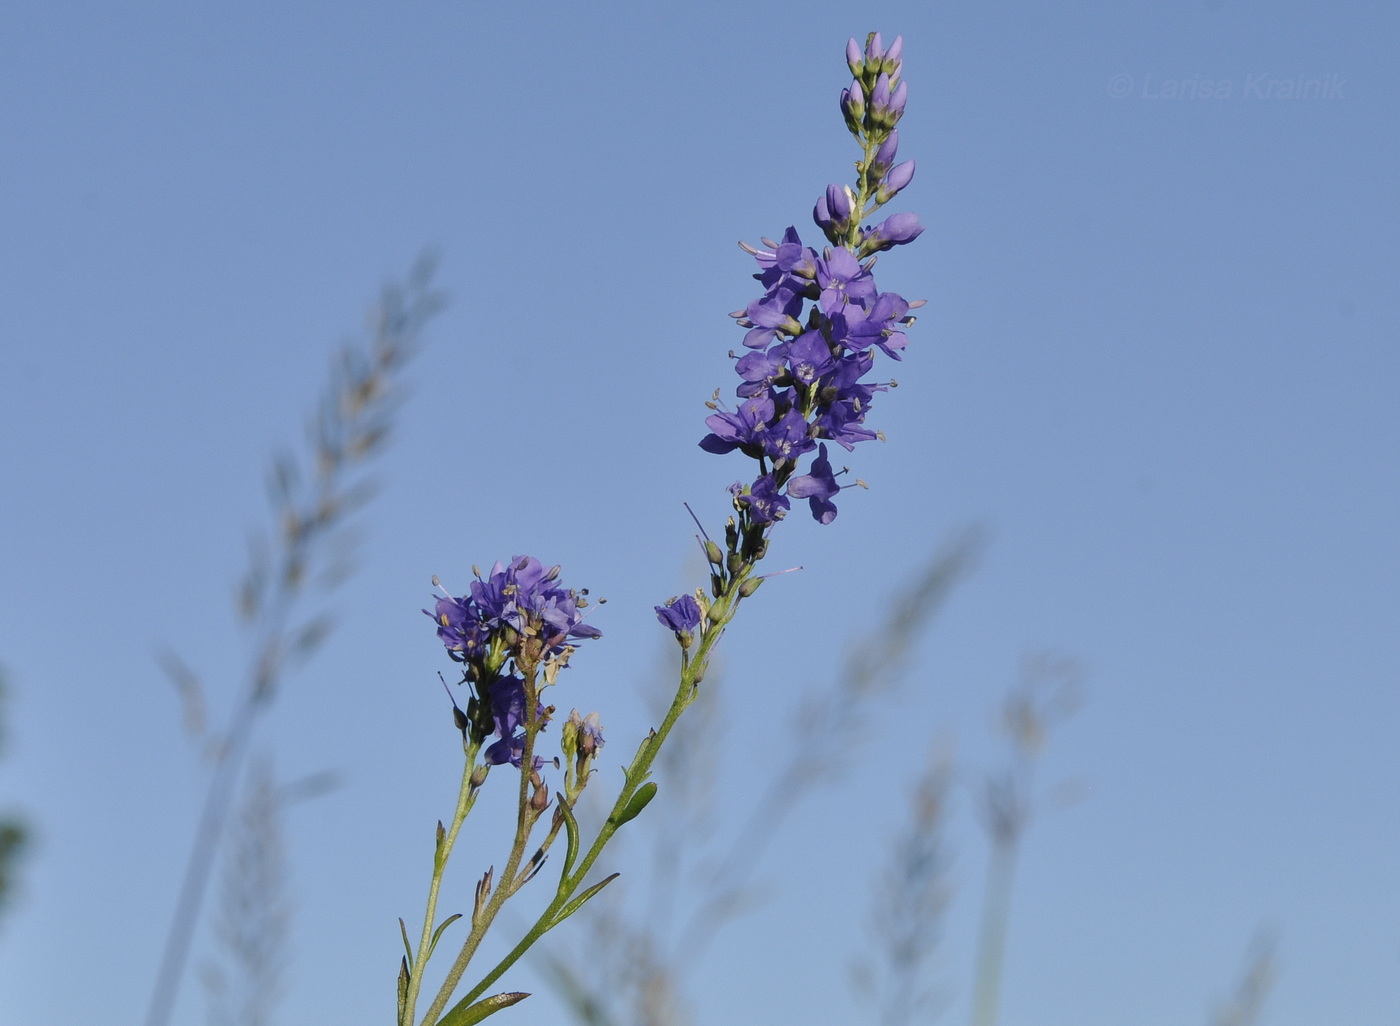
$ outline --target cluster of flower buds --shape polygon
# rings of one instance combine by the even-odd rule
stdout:
[[[595,756],[605,743],[598,713],[594,712],[584,717],[580,716],[577,709],[573,709],[562,727],[561,747],[568,769],[570,791],[581,791],[592,771],[592,764]]]
[[[851,39],[846,58],[855,78],[840,98],[847,126],[863,149],[857,186],[829,185],[814,209],[814,219],[832,245],[818,254],[790,226],[779,243],[764,238],[764,249],[743,246],[757,261],[764,294],[733,316],[747,331],[743,344],[751,351],[737,360],[739,407],[723,410],[715,396],[701,448],[720,455],[737,449],[760,463],[756,480],[732,486],[735,506],[748,524],[762,528],[787,515],[791,498],[807,498],[813,518],[826,525],[838,515],[833,499],[840,490],[825,444],[828,440],[851,451],[855,443],[880,437],[863,424],[874,396],[894,383],[863,380],[872,367],[876,348],[897,361],[908,340],[903,330],[914,322],[908,311],[919,305],[877,288],[872,273],[876,253],[913,240],[924,230],[915,214],[894,214],[873,227],[862,227],[863,220],[910,183],[915,162],[896,163],[898,136],[895,126],[904,112],[907,90],[901,76],[902,37],[886,50],[877,32],[861,47]],[[800,458],[815,451],[807,474],[797,474]]]
[[[457,598],[445,593],[426,614],[432,617],[450,657],[463,665],[463,681],[474,689],[465,714],[458,714],[458,725],[477,745],[493,734],[498,738],[484,753],[487,764],[511,763],[518,766],[522,757],[528,695],[538,695],[537,677],[542,671],[545,684],[552,684],[574,650],[573,640],[601,637],[601,631],[583,622],[587,599],[583,593],[557,585],[560,567],[545,567],[533,557],[520,556],[504,566],[498,562],[484,579],[478,569],[468,594]],[[536,701],[536,723],[544,723],[552,710]]]

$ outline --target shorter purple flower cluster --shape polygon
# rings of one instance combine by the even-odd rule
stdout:
[[[514,557],[508,566],[496,562],[487,578],[473,581],[468,594],[459,598],[448,595],[436,601],[434,611],[423,610],[437,623],[437,633],[452,659],[463,664],[463,680],[473,686],[475,693],[469,704],[466,727],[478,744],[493,733],[498,739],[485,750],[485,760],[491,764],[511,763],[518,766],[523,754],[526,692],[522,669],[533,675],[536,665],[552,660],[564,666],[573,640],[601,637],[601,631],[583,622],[586,599],[579,593],[556,584],[561,567],[545,567],[533,557]],[[547,709],[539,704],[536,715],[547,716]]]
[[[814,208],[814,219],[832,245],[819,252],[803,244],[795,228],[789,227],[779,242],[763,239],[765,249],[743,247],[756,258],[764,294],[734,316],[747,331],[742,344],[751,351],[736,361],[738,408],[731,411],[711,403],[716,412],[705,420],[711,432],[699,443],[704,450],[722,455],[737,449],[760,463],[756,480],[731,486],[736,505],[754,525],[767,525],[785,517],[792,498],[807,498],[813,518],[826,525],[837,516],[834,497],[841,489],[828,457],[827,440],[851,451],[856,443],[880,437],[864,424],[875,394],[889,389],[890,383],[866,381],[878,350],[896,361],[909,341],[903,330],[913,322],[910,303],[896,293],[879,291],[872,274],[876,253],[916,239],[923,230],[915,214],[894,214],[873,227],[860,227],[864,217],[890,200],[913,179],[914,161],[896,163],[898,132],[907,92],[901,76],[902,38],[886,50],[877,32],[862,50],[852,39],[846,54],[855,78],[842,95],[841,106],[848,127],[865,149],[857,189],[831,184]],[[806,474],[796,474],[800,457],[816,451]]]

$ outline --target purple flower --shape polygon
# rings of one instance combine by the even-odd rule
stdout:
[[[836,506],[829,500],[841,490],[835,479],[827,454],[826,445],[820,445],[819,455],[812,463],[810,473],[792,478],[787,487],[788,494],[796,498],[808,498],[813,518],[824,525],[833,521],[837,514]]]
[[[846,340],[853,349],[864,350],[875,345],[896,361],[902,359],[899,353],[907,344],[908,338],[900,329],[902,320],[908,312],[909,304],[896,293],[882,293],[869,308],[864,319],[851,325]]]
[[[809,435],[807,421],[795,408],[789,408],[780,418],[766,428],[762,434],[762,441],[764,453],[775,461],[792,460],[816,447]]]
[[[774,402],[770,394],[762,394],[746,399],[736,412],[719,412],[706,418],[706,424],[712,432],[699,442],[701,448],[716,454],[724,454],[736,448],[743,448],[756,458],[760,450],[762,431],[775,414]]]
[[[793,378],[804,385],[809,386],[834,369],[835,363],[829,346],[820,331],[810,331],[803,334],[788,345],[788,360]]]
[[[777,380],[785,373],[786,367],[784,362],[787,344],[781,343],[765,351],[755,351],[747,353],[736,362],[736,370],[744,381],[735,391],[740,397],[749,398],[769,391]]]
[[[855,399],[846,399],[833,403],[824,409],[815,422],[819,436],[836,442],[849,451],[859,442],[872,440],[878,437],[876,433],[862,426],[868,404],[863,404]]]
[[[875,285],[868,270],[862,267],[855,255],[843,247],[838,246],[817,262],[817,281],[821,288],[820,304],[824,312],[830,316],[840,311],[848,302],[861,300],[876,293]]]
[[[654,607],[659,622],[678,634],[690,633],[698,626],[701,615],[699,606],[692,594],[688,594],[668,600],[664,605]]]
[[[729,488],[737,504],[747,508],[754,523],[759,524],[770,524],[783,519],[790,508],[790,501],[779,492],[772,474],[764,474],[747,489],[737,482]]]
[[[582,602],[577,592],[558,586],[559,566],[546,567],[532,557],[514,557],[508,567],[496,562],[487,578],[473,581],[469,594],[458,598],[448,596],[437,600],[431,615],[438,626],[437,633],[453,659],[467,664],[467,678],[488,689],[508,659],[514,655],[520,636],[528,631],[537,633],[545,644],[545,657],[559,654],[572,640],[601,637],[601,631],[583,622]]]

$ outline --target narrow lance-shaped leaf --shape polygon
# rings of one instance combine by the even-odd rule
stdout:
[[[459,1011],[447,1014],[436,1026],[473,1026],[497,1011],[515,1004],[530,996],[527,992],[510,992],[498,994],[482,1000]]]
[[[575,913],[588,901],[619,876],[619,873],[613,873],[598,883],[589,888],[578,897],[563,908],[555,918],[551,927],[561,923]]]
[[[429,957],[435,949],[439,939],[445,930],[454,922],[458,919],[462,918],[462,914],[458,913],[449,917],[440,924],[434,933],[431,940],[428,951]]]

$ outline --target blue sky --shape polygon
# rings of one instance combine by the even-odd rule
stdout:
[[[1042,779],[1083,781],[1084,800],[1036,820],[1016,888],[1003,1022],[1080,1026],[1198,1022],[1230,986],[1261,923],[1280,931],[1280,973],[1267,1024],[1386,1023],[1400,1015],[1400,682],[1397,302],[1397,11],[1387,3],[1211,2],[1178,4],[328,4],[8,4],[0,15],[0,282],[6,314],[0,364],[0,657],[11,679],[0,807],[23,808],[38,834],[21,901],[0,932],[0,1009],[15,1023],[139,1022],[197,805],[200,777],[152,652],[171,644],[226,698],[245,658],[229,605],[272,449],[295,442],[336,340],[355,332],[379,284],[433,245],[451,305],[432,323],[364,531],[362,570],[334,602],[342,623],[329,649],[291,684],[261,739],[286,779],[332,767],[345,786],[294,811],[288,825],[298,919],[284,1022],[371,1023],[391,1018],[399,917],[419,914],[427,839],[455,793],[454,737],[442,732],[442,658],[420,613],[432,573],[461,590],[473,565],[530,551],[610,600],[594,621],[607,633],[570,674],[577,704],[601,709],[617,767],[648,724],[635,698],[660,645],[650,606],[689,585],[687,500],[714,525],[737,464],[696,449],[709,393],[730,386],[731,311],[751,299],[750,265],[734,244],[797,225],[855,157],[836,111],[848,35],[903,33],[910,102],[900,140],[919,172],[901,201],[930,227],[918,242],[881,259],[881,286],[927,299],[895,391],[874,411],[890,443],[861,447],[848,462],[870,485],[825,529],[798,515],[782,527],[771,562],[808,568],[768,584],[724,643],[733,722],[716,774],[734,802],[770,770],[791,709],[938,542],[970,521],[987,525],[989,548],[922,644],[920,665],[880,714],[874,738],[852,741],[838,788],[802,810],[765,865],[777,896],[734,928],[690,979],[699,1020],[866,1021],[842,976],[864,942],[868,876],[903,816],[905,787],[934,733],[953,733],[968,780],[998,759],[986,723],[1026,651],[1068,652],[1087,666],[1086,705],[1052,743]],[[983,851],[970,794],[961,789],[951,832],[956,893],[937,976],[951,1002],[945,1021],[964,1019]],[[177,1021],[202,1021],[202,996],[191,980]],[[515,1015],[564,1022],[543,995]]]

